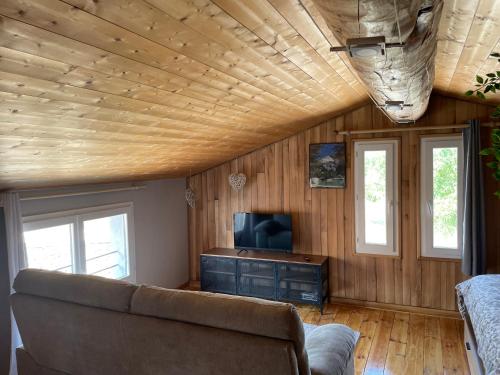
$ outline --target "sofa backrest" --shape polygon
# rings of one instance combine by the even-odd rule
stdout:
[[[122,281],[93,276],[83,275],[77,275],[33,269],[26,269],[19,272],[14,281],[13,289],[18,293],[42,297],[93,307],[123,312],[129,312],[131,299],[138,286]]]
[[[263,374],[309,374],[302,324],[292,305],[259,300],[197,292],[182,291],[140,286],[91,276],[71,275],[35,270],[22,270],[14,283],[15,294],[11,296],[12,307],[19,327],[25,350],[37,365],[70,374],[170,374]]]

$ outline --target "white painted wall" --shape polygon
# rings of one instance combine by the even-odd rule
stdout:
[[[135,244],[136,264],[136,283],[160,286],[173,289],[189,280],[188,260],[187,206],[184,198],[185,186],[185,179],[166,179],[139,183],[137,185],[145,185],[146,189],[57,198],[21,201],[23,216],[35,215],[123,202],[133,202],[134,208]],[[96,185],[64,188],[25,193],[22,195],[44,195],[48,194],[96,190],[113,187],[122,187],[127,185]]]

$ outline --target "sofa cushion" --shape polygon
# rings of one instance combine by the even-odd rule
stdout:
[[[16,348],[16,354],[18,374],[26,374],[49,375],[69,375],[68,373],[50,369],[43,367],[36,363],[29,353],[22,348]]]
[[[13,289],[18,293],[42,297],[89,306],[124,312],[129,312],[131,297],[138,286],[121,281],[94,276],[65,274],[65,273],[31,269],[26,269],[19,272],[13,284]]]
[[[301,319],[293,305],[285,303],[269,301],[260,299],[203,292],[164,289],[156,287],[140,286],[134,294],[131,305],[131,313],[161,318],[251,334],[290,341],[294,343],[300,374],[309,374],[307,355],[304,349],[304,333]]]
[[[345,374],[353,355],[356,344],[359,338],[359,333],[344,325],[338,324],[328,324],[307,331],[305,347],[308,354],[311,375],[340,375]]]
[[[303,344],[304,336],[301,320],[294,306],[289,304],[253,298],[202,292],[164,289],[158,287],[140,286],[132,298],[131,313],[145,315],[208,326],[275,338],[299,342]]]
[[[25,350],[34,361],[24,361],[20,375],[57,375],[61,373],[76,375],[213,375],[217,374],[260,375],[308,375],[299,371],[293,342],[198,325],[103,309],[24,294],[16,293],[11,297],[13,310],[18,323]],[[47,369],[58,369],[55,373]]]

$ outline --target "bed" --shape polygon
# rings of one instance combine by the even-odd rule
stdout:
[[[489,375],[500,374],[500,275],[480,275],[472,278],[457,285],[456,287],[458,298],[458,303],[460,312],[464,321],[464,328],[465,346],[470,368],[471,374],[476,375]]]

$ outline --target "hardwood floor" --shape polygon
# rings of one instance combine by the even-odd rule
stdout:
[[[439,374],[470,374],[463,344],[463,322],[457,319],[429,316],[410,313],[389,311],[352,306],[330,304],[325,308],[324,315],[320,314],[317,308],[306,306],[298,306],[299,312],[304,322],[314,324],[343,323],[360,332],[361,336],[356,349],[355,366],[357,375],[362,374],[424,375]]]
[[[361,334],[355,353],[355,363],[356,375],[439,375],[470,375],[467,359],[463,344],[463,321],[459,319],[362,307],[352,305],[326,304],[322,316],[317,307],[306,305],[297,305],[300,316],[305,323],[320,325],[332,323],[346,324]],[[199,285],[191,283],[181,289],[199,290]]]

